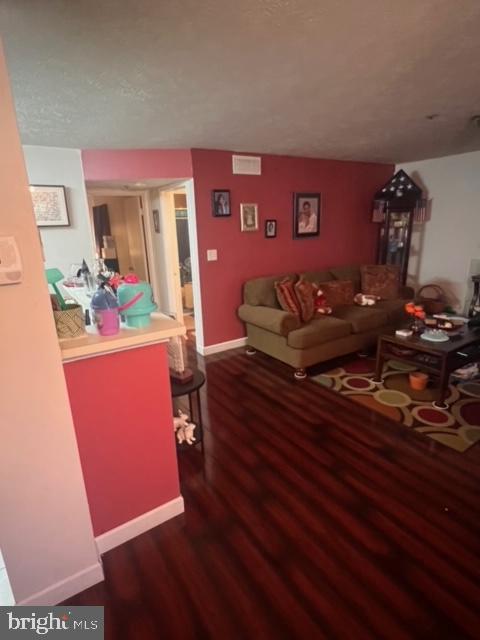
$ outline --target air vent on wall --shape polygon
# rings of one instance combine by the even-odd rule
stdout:
[[[232,164],[233,174],[254,175],[261,175],[261,157],[238,155],[232,155]]]

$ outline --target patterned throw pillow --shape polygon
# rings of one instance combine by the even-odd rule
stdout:
[[[295,283],[294,288],[297,299],[300,305],[302,321],[306,323],[310,321],[314,315],[315,310],[314,305],[314,299],[316,294],[316,290],[313,284],[302,277]]]
[[[278,301],[282,309],[301,318],[301,308],[295,292],[294,281],[288,277],[274,284]]]
[[[323,292],[329,306],[334,308],[341,305],[349,305],[354,303],[354,285],[352,281],[333,280],[331,281],[319,283],[318,286]]]
[[[397,298],[399,293],[399,267],[392,265],[363,265],[361,268],[362,292],[365,294],[377,296],[381,299],[389,300]]]

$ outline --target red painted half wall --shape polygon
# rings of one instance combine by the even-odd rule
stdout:
[[[164,343],[66,363],[64,367],[81,462],[94,532],[97,536],[164,504],[180,496],[178,472],[172,421],[172,407],[166,348]]]
[[[190,150],[184,149],[163,150],[157,149],[104,150],[93,149],[82,151],[82,163],[86,181],[119,180],[133,181],[148,179],[163,179],[167,178],[178,179],[192,177],[192,163]]]
[[[372,199],[375,192],[393,173],[393,165],[313,159],[268,155],[262,155],[262,176],[241,176],[232,174],[232,152],[201,150],[192,150],[203,314],[204,342],[206,346],[239,338],[245,335],[243,324],[237,319],[236,310],[242,300],[242,285],[248,278],[365,262],[375,261],[378,225],[370,222]],[[293,192],[319,192],[323,195],[320,237],[293,241]],[[230,189],[233,216],[227,218],[214,218],[211,211],[211,193],[212,189]],[[240,203],[258,203],[260,231],[241,233],[240,228]],[[266,219],[278,219],[277,239],[264,238],[264,223]],[[218,249],[218,262],[206,262],[206,249]]]

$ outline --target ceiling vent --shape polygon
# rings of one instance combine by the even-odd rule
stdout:
[[[252,175],[261,175],[261,157],[238,155],[232,155],[232,164],[233,174]]]

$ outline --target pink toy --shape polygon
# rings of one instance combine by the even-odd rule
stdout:
[[[125,276],[124,276],[123,280],[125,283],[132,284],[136,284],[140,282],[140,281],[137,275],[133,273],[130,273]]]

